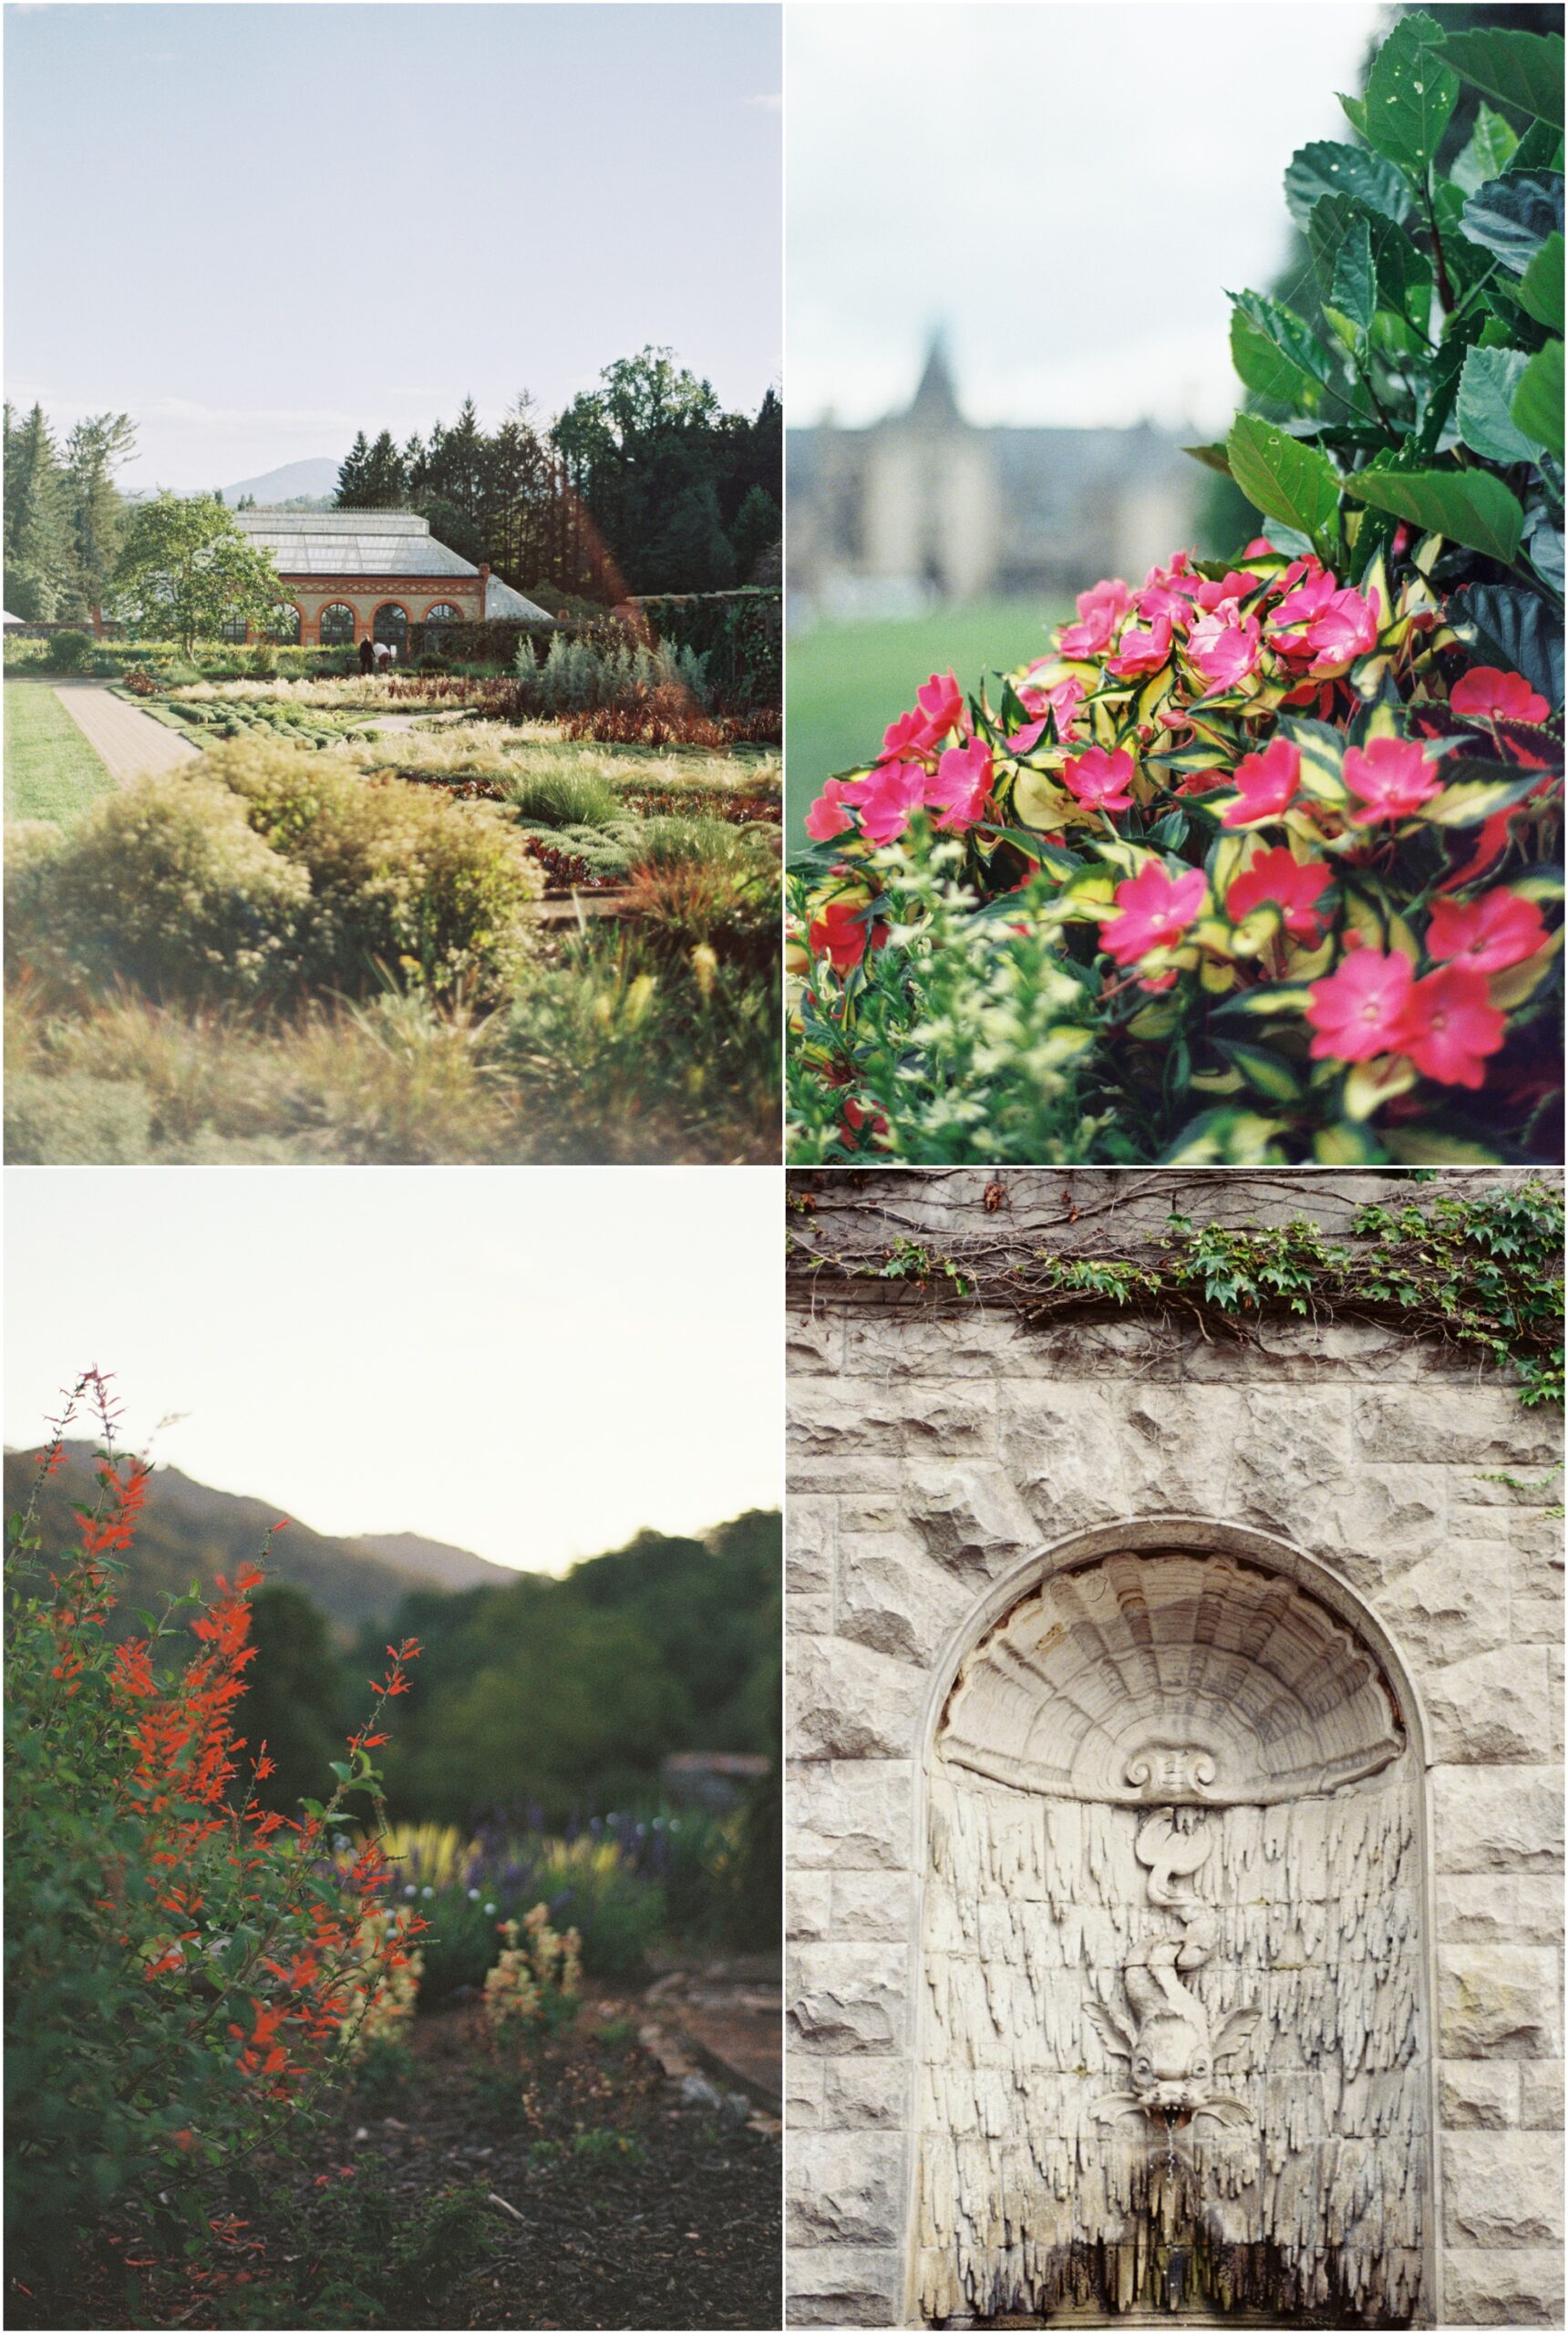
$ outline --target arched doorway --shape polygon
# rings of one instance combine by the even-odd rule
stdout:
[[[459,607],[450,602],[440,602],[433,605],[427,611],[424,620],[427,626],[462,622],[462,613]]]
[[[280,645],[294,645],[300,642],[302,626],[299,608],[291,603],[276,604],[272,611],[268,625],[268,638]]]
[[[397,603],[386,603],[376,610],[373,624],[373,636],[376,642],[387,645],[394,649],[400,659],[406,655],[409,620],[406,609]]]
[[[354,608],[346,603],[329,604],[322,609],[318,625],[318,638],[322,645],[332,646],[353,645],[356,635],[356,620]]]
[[[1140,1528],[1059,1562],[987,1610],[948,1678],[927,1761],[912,2312],[919,2323],[1046,2325],[1146,2319],[1389,2326],[1430,2320],[1434,2171],[1424,1763],[1413,1693],[1382,1633],[1332,1575],[1255,1534]]]

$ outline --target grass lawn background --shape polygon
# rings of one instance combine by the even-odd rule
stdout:
[[[65,827],[81,816],[97,798],[114,791],[116,783],[48,685],[43,681],[7,681],[4,686],[5,818],[9,821],[51,821]]]
[[[888,722],[914,701],[914,690],[933,672],[952,669],[965,690],[976,685],[983,674],[1006,669],[1048,649],[1047,629],[1071,611],[1034,601],[1013,599],[978,602],[893,621],[823,625],[788,641],[786,661],[786,790],[789,847],[804,843],[803,815],[828,775],[863,761],[877,750]]]

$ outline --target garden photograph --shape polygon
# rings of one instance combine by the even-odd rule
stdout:
[[[6,2324],[18,2328],[769,2328],[780,2323],[779,1466],[775,1389],[780,1334],[772,1178],[622,1170],[612,1181],[542,1170],[531,1205],[496,1171],[375,1177],[195,1170],[136,1178],[95,1169],[9,1176],[5,1492]],[[121,1262],[109,1278],[78,1233],[85,1212],[117,1221]],[[705,1234],[723,1240],[723,1272],[690,1269]]]
[[[1563,46],[1560,9],[1542,6],[1077,7],[789,12],[788,731],[787,1155],[798,1162],[1525,1167],[1562,1159],[1563,441]],[[1113,77],[1116,108],[1066,114],[1052,139],[954,145],[896,191],[853,137],[870,100],[916,119],[951,88],[1102,88]]]
[[[782,765],[779,15],[772,6],[150,6],[13,12],[7,22],[8,360],[4,443],[7,1159],[33,1164],[757,1163],[779,1157]],[[227,203],[191,199],[201,174],[263,203],[265,266],[287,278],[289,326],[264,339],[244,320],[244,241]],[[127,201],[162,221],[160,270],[191,293],[154,315],[96,222]],[[485,191],[434,203],[401,182],[418,157]],[[517,169],[515,93],[528,89],[527,184],[509,201],[498,182]],[[609,38],[618,65],[585,118],[579,95]],[[82,159],[63,195],[52,167],[63,140]],[[649,231],[682,264],[637,257]]]

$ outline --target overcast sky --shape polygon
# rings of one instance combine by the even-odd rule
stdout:
[[[1173,5],[1107,0],[888,6],[843,0],[788,9],[788,408],[795,422],[815,419],[830,405],[843,422],[862,422],[909,402],[932,325],[945,323],[965,408],[975,421],[1125,425],[1144,418],[1217,430],[1235,406],[1224,291],[1264,286],[1282,263],[1288,226],[1280,180],[1295,146],[1350,135],[1335,92],[1354,89],[1379,9],[1330,0],[1181,0]]]
[[[413,1531],[509,1565],[548,1570],[624,1544],[641,1526],[692,1533],[781,1496],[781,1234],[777,1176],[748,1169],[315,1170],[312,1169],[7,1170],[5,1442],[36,1449],[60,1389],[92,1364],[116,1374],[131,1448],[172,1413],[153,1451],[203,1482],[263,1499],[330,1534]]]
[[[5,14],[6,395],[67,423],[87,411],[129,409],[140,425],[141,454],[124,483],[211,488],[307,456],[342,457],[357,428],[423,430],[472,393],[490,424],[524,387],[551,413],[618,356],[667,344],[732,407],[752,408],[780,373],[780,24],[769,5],[15,5]]]

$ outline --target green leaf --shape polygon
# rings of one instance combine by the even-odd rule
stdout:
[[[1563,651],[1561,622],[1536,593],[1513,585],[1475,584],[1463,586],[1450,596],[1446,608],[1447,620],[1460,639],[1472,650],[1476,661],[1522,674],[1554,709],[1563,703]]]
[[[1227,998],[1215,1011],[1214,1017],[1240,1016],[1249,1018],[1265,1018],[1285,1014],[1303,1012],[1310,998],[1311,985],[1274,982]]]
[[[1334,272],[1330,305],[1362,334],[1369,328],[1377,305],[1377,283],[1373,256],[1369,222],[1364,216],[1353,221],[1340,247]]]
[[[1251,292],[1236,295],[1233,308],[1230,336],[1232,361],[1245,387],[1278,404],[1307,412],[1316,411],[1328,369],[1322,350],[1303,320],[1280,304]]]
[[[1331,556],[1339,505],[1340,479],[1325,454],[1253,415],[1238,414],[1226,442],[1232,474],[1242,491],[1261,511],[1309,537],[1326,558]]]
[[[1326,296],[1331,296],[1340,256],[1346,240],[1359,222],[1366,228],[1376,272],[1379,305],[1425,333],[1429,319],[1433,282],[1432,263],[1400,225],[1375,212],[1352,196],[1326,196],[1315,209],[1307,233],[1315,268]]]
[[[1406,474],[1367,470],[1346,478],[1344,489],[1355,498],[1508,565],[1517,557],[1524,514],[1517,500],[1501,481],[1488,472],[1432,470]]]
[[[1561,338],[1553,340],[1528,360],[1511,406],[1511,418],[1526,439],[1546,446],[1561,461],[1564,455],[1564,377],[1563,342]]]
[[[1365,106],[1365,132],[1373,148],[1422,181],[1432,165],[1459,95],[1459,77],[1437,52],[1444,46],[1440,26],[1423,12],[1416,11],[1400,19],[1377,52],[1367,77]]]
[[[1371,1164],[1385,1161],[1387,1154],[1381,1144],[1367,1127],[1342,1121],[1319,1130],[1313,1137],[1314,1156],[1321,1163],[1331,1165]]]
[[[1251,1087],[1270,1100],[1288,1102],[1299,1101],[1303,1095],[1302,1082],[1296,1072],[1283,1058],[1267,1048],[1227,1038],[1216,1038],[1217,1048],[1239,1069]]]
[[[1414,206],[1408,182],[1396,165],[1367,149],[1326,141],[1315,141],[1296,150],[1284,174],[1285,201],[1297,227],[1305,232],[1314,207],[1325,194],[1347,194],[1357,197],[1370,209],[1401,224],[1414,216]]]
[[[1443,62],[1490,98],[1561,129],[1563,126],[1564,46],[1562,36],[1501,28],[1455,32],[1439,35]]]
[[[1562,336],[1564,329],[1564,236],[1554,230],[1545,240],[1530,263],[1518,289],[1521,305],[1535,321]]]
[[[1462,779],[1445,784],[1440,794],[1421,806],[1417,816],[1429,823],[1446,828],[1460,828],[1476,825],[1524,800],[1542,780],[1538,770],[1518,779],[1495,778]],[[1461,767],[1476,768],[1473,760]]]
[[[1466,200],[1460,219],[1464,236],[1492,253],[1508,273],[1522,277],[1550,235],[1563,231],[1563,185],[1558,174],[1511,172],[1489,181]]]
[[[1456,416],[1460,437],[1469,448],[1482,458],[1506,466],[1537,459],[1542,441],[1526,437],[1512,418],[1513,400],[1530,360],[1524,352],[1511,348],[1471,347],[1467,353],[1457,398]]]
[[[1483,104],[1479,108],[1470,140],[1447,174],[1462,193],[1470,194],[1505,169],[1520,140],[1506,119]]]
[[[1181,450],[1191,458],[1222,475],[1229,476],[1229,463],[1224,443],[1184,446]]]
[[[1061,881],[1084,870],[1085,862],[1079,855],[1045,842],[1037,833],[1014,828],[985,824],[977,830],[1010,845],[1038,863]]]

